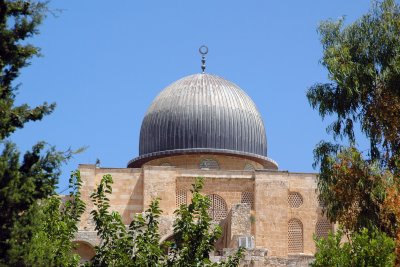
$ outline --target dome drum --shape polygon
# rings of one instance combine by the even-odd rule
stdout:
[[[169,157],[173,156],[186,155],[193,155],[198,154],[205,155],[210,154],[208,155],[213,155],[232,156],[240,158],[247,159],[260,163],[266,169],[278,170],[278,164],[273,160],[267,157],[254,154],[237,151],[217,149],[179,149],[177,150],[173,150],[157,152],[144,155],[138,157],[131,160],[128,164],[128,168],[138,168],[147,162],[157,159]]]

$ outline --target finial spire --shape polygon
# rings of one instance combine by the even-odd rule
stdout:
[[[206,59],[205,57],[208,52],[208,47],[204,45],[202,45],[199,49],[199,51],[202,56],[201,63],[202,61],[202,65],[201,67],[203,75],[205,72],[206,66],[205,62],[206,64]]]

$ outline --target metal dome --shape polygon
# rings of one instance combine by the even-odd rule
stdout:
[[[254,103],[247,94],[236,85],[218,76],[207,74],[195,74],[183,78],[166,87],[154,100],[148,110],[142,122],[140,134],[139,156],[128,163],[128,167],[137,167],[152,158],[191,153],[216,153],[243,156],[269,162],[276,167],[276,163],[267,158],[267,143],[264,125],[261,116]]]

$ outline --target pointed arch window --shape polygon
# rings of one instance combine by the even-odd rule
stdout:
[[[322,218],[317,221],[316,226],[315,233],[317,238],[327,238],[329,233],[333,231],[333,227],[331,223],[325,218]]]
[[[211,205],[208,211],[209,215],[212,219],[214,221],[219,221],[226,218],[227,214],[227,205],[224,199],[220,196],[216,194],[210,194],[212,195],[208,195],[208,197],[211,201]]]
[[[299,219],[293,218],[295,219],[291,219],[288,223],[288,253],[303,253],[303,227],[302,223]]]

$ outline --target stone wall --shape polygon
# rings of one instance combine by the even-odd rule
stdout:
[[[98,168],[94,165],[80,165],[79,168],[83,184],[82,189],[82,198],[86,204],[86,211],[82,216],[81,223],[79,227],[81,229],[91,230],[94,229],[94,224],[91,218],[90,213],[94,207],[90,199],[90,196],[101,180],[104,175],[111,174],[114,182],[112,186],[113,192],[109,197],[110,201],[111,209],[117,211],[122,215],[124,223],[129,224],[134,215],[135,214],[143,211],[143,178],[141,169],[115,168]]]
[[[113,193],[110,197],[111,207],[122,214],[124,222],[128,224],[136,213],[143,212],[154,198],[160,198],[160,206],[163,211],[160,224],[160,234],[163,240],[171,236],[174,218],[173,212],[177,207],[177,194],[183,191],[188,204],[191,197],[189,190],[197,177],[203,177],[205,182],[202,192],[208,195],[215,194],[222,198],[227,207],[227,213],[231,214],[226,220],[224,226],[225,240],[224,247],[237,248],[237,237],[244,235],[254,237],[255,245],[255,251],[268,250],[269,266],[281,266],[281,259],[294,259],[298,263],[304,259],[308,259],[315,251],[313,235],[316,231],[316,226],[323,218],[319,204],[317,200],[315,174],[305,174],[266,170],[207,170],[184,168],[169,166],[153,166],[149,164],[140,169],[125,168],[121,169],[107,168],[98,168],[94,165],[80,165],[81,176],[83,181],[82,197],[87,204],[87,208],[79,227],[80,231],[90,233],[94,226],[89,214],[93,207],[89,197],[104,174],[111,174],[114,180]],[[294,219],[298,224],[293,233],[301,245],[301,250],[293,252],[291,246],[292,242],[289,225]],[[253,198],[253,203],[248,205],[242,205],[244,192]],[[185,156],[175,156],[173,160],[183,159]],[[237,163],[228,156],[226,162]],[[90,243],[95,242],[89,238],[86,242]],[[218,158],[219,162],[224,162],[223,158]],[[291,262],[282,260],[287,264]],[[247,162],[242,160],[242,165]]]
[[[287,224],[288,220],[287,203],[288,189],[289,185],[288,180],[288,173],[282,172],[257,172],[255,179],[255,212],[254,216],[255,230],[255,237],[256,247],[266,247],[272,256],[286,256],[288,252],[287,247]]]
[[[163,212],[163,215],[168,216],[172,216],[175,209],[175,205],[176,173],[176,169],[171,167],[145,166],[143,169],[144,184],[143,195],[143,204],[145,210],[150,205],[151,201],[157,198],[160,198],[160,207]]]
[[[255,182],[255,232],[256,246],[268,248],[271,256],[285,257],[289,254],[306,255],[313,255],[315,251],[315,247],[313,237],[317,221],[321,216],[321,209],[318,204],[316,190],[316,185],[315,174],[300,174],[284,172],[256,171]],[[301,233],[296,230],[290,233],[289,226],[291,221],[299,222]],[[290,240],[298,240],[298,250],[292,251],[289,245]]]
[[[100,243],[100,238],[97,236],[97,232],[95,231],[79,230],[76,235],[75,240],[75,241],[79,242],[83,242],[93,245],[91,246],[99,245]]]
[[[251,221],[250,204],[234,204],[230,212],[230,221],[229,223],[230,227],[229,238],[228,248],[234,248],[238,247],[238,238],[244,236],[251,237]]]
[[[322,217],[322,212],[321,208],[318,203],[316,191],[317,189],[316,178],[314,174],[289,173],[288,176],[289,186],[288,190],[293,193],[295,192],[300,194],[303,200],[302,206],[298,207],[292,207],[288,204],[288,214],[289,220],[295,218],[301,221],[303,226],[304,248],[303,254],[312,255],[315,253],[315,244],[313,239],[313,235],[315,232],[317,220]]]
[[[308,267],[314,260],[314,256],[302,255],[293,255],[286,257],[279,257],[269,256],[269,251],[265,249],[247,249],[244,253],[243,257],[240,262],[240,267]],[[235,253],[237,249],[230,248],[232,249],[224,249],[222,255],[211,255],[209,259],[213,262],[219,262],[223,260],[227,260],[227,258]]]
[[[188,202],[191,197],[189,190],[192,188],[192,185],[197,177],[204,177],[204,186],[202,193],[207,195],[216,194],[222,197],[226,203],[228,211],[236,204],[241,203],[242,195],[243,192],[254,192],[254,171],[240,171],[206,170],[193,170],[177,169],[176,190],[186,190],[188,193]]]
[[[255,265],[253,266],[274,267],[309,267],[312,262],[314,261],[314,257],[310,255],[291,255],[287,257],[289,258],[269,257],[265,258],[264,263],[259,265]]]

